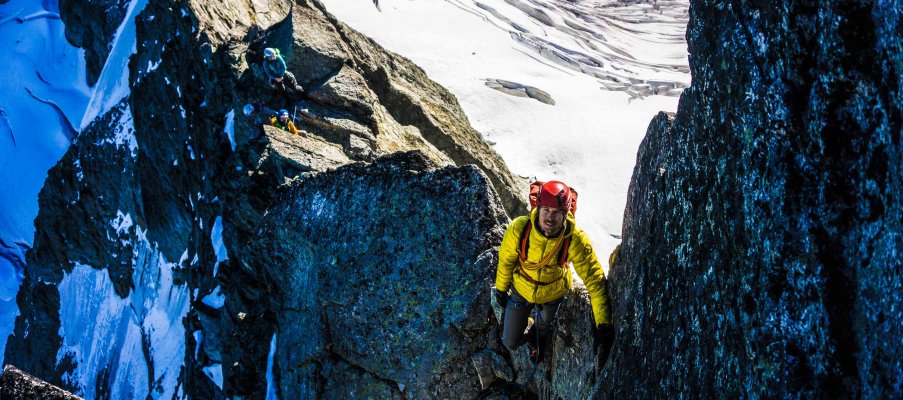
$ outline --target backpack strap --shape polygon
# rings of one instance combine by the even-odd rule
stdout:
[[[527,261],[527,254],[529,246],[529,238],[533,225],[532,221],[528,220],[521,232],[521,244],[519,257],[522,262]]]
[[[529,238],[532,231],[533,220],[530,220],[524,227],[521,233],[521,243],[519,255],[519,268],[526,269],[535,270],[546,266],[552,259],[554,252],[536,264],[527,265],[527,257],[529,246]],[[560,247],[557,252],[559,267],[566,268],[566,264],[568,257],[568,250],[571,242],[571,238],[568,234],[571,230],[570,226],[566,226],[561,239],[555,244]]]
[[[542,286],[546,286],[555,283],[564,278],[564,276],[562,276],[552,281],[548,282],[541,282],[536,280],[532,278],[527,274],[523,272],[520,269],[516,272],[524,278],[529,282],[535,285]]]
[[[567,226],[565,230],[562,234],[564,237],[564,242],[562,247],[559,252],[559,266],[562,268],[566,268],[566,264],[568,260],[568,254],[571,241],[571,227]]]

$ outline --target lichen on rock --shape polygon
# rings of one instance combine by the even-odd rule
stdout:
[[[899,306],[903,242],[900,132],[903,125],[900,62],[903,58],[899,4],[892,2],[785,2],[780,5],[692,0],[687,34],[693,83],[682,95],[677,114],[657,116],[651,123],[638,154],[624,216],[623,242],[610,276],[618,340],[598,393],[600,398],[713,397],[744,398],[897,398],[903,389],[899,362],[903,348],[903,311]]]

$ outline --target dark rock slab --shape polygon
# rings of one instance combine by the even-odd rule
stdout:
[[[61,0],[59,4],[60,15],[63,20],[83,20],[90,23],[65,23],[65,34],[70,43],[85,50],[85,57],[87,77],[87,82],[91,87],[96,83],[112,47],[112,41],[117,30],[123,21],[130,3],[126,0]]]
[[[304,84],[323,81],[341,69],[344,63],[350,63],[352,58],[350,53],[348,44],[337,29],[334,22],[329,20],[328,15],[322,10],[322,6],[316,1],[302,0],[303,7],[298,7],[291,17],[291,23],[295,28],[292,46],[293,56],[287,61],[291,70],[297,71],[299,80]]]
[[[618,340],[598,393],[600,398],[897,398],[903,391],[900,360],[903,352],[903,309],[899,306],[903,272],[903,151],[900,144],[903,103],[900,92],[903,39],[898,5],[884,2],[782,2],[780,7],[763,3],[728,3],[693,0],[688,37],[693,84],[683,95],[676,115],[661,114],[654,119],[640,148],[625,210],[623,242],[610,278]]]
[[[272,161],[274,169],[280,170],[271,172],[274,174],[289,178],[303,172],[314,172],[325,171],[352,162],[345,154],[341,146],[304,135],[297,135],[269,126],[264,127],[266,142],[265,156],[259,161],[255,169],[259,171],[266,168],[268,160],[264,157],[278,157]]]
[[[11,365],[5,365],[0,380],[0,400],[21,400],[25,399],[34,400],[77,400],[81,398],[38,379],[18,369]]]
[[[277,354],[282,392],[313,398],[320,394],[317,382],[326,382],[327,387],[340,384],[342,375],[326,373],[347,363],[413,398],[475,394],[479,389],[479,377],[469,361],[471,355],[483,346],[490,328],[488,301],[483,295],[494,276],[496,251],[506,216],[486,177],[474,167],[440,168],[418,153],[399,153],[368,164],[352,164],[290,185],[279,202],[268,210],[257,240],[248,244],[247,260],[273,281],[272,306],[277,315],[280,349]]]
[[[554,99],[546,92],[537,88],[510,81],[492,78],[485,81],[486,86],[503,93],[518,97],[532,98],[545,104],[554,105],[555,103]]]

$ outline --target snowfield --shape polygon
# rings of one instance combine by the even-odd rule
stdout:
[[[660,111],[676,112],[680,89],[690,84],[685,38],[689,1],[658,1],[656,6],[645,4],[624,5],[617,1],[513,0],[441,0],[425,1],[395,0],[322,0],[331,14],[389,49],[414,61],[433,79],[455,94],[472,124],[503,158],[514,174],[544,180],[562,180],[579,191],[577,222],[588,234],[602,260],[618,245],[626,197],[639,145],[653,116]],[[528,97],[516,97],[487,87],[486,79],[499,79],[534,87],[549,94],[556,104],[549,105]]]

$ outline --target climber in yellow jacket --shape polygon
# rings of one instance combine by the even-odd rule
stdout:
[[[275,127],[291,133],[295,135],[299,135],[299,131],[296,128],[293,122],[289,117],[289,111],[283,109],[278,112],[277,116],[270,117],[271,125]]]
[[[576,226],[573,211],[576,205],[575,194],[567,185],[557,181],[549,181],[540,186],[535,208],[527,215],[516,218],[508,227],[499,250],[499,259],[496,278],[496,298],[505,311],[502,339],[504,345],[512,351],[525,343],[530,347],[530,359],[535,363],[542,359],[548,346],[552,326],[559,306],[572,286],[572,277],[568,264],[572,266],[584,283],[589,294],[594,316],[596,346],[602,345],[600,360],[604,362],[613,341],[614,334],[605,277],[600,263],[585,233]],[[528,334],[524,334],[530,312],[538,308],[537,319]]]

